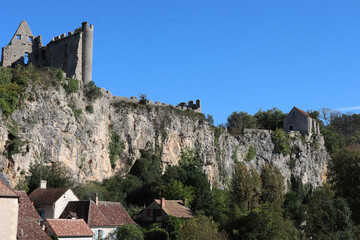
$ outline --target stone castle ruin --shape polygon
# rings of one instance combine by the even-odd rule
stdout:
[[[24,19],[20,24],[9,44],[2,48],[2,56],[0,66],[9,67],[14,67],[19,64],[24,66],[31,64],[38,68],[46,67],[62,69],[66,73],[66,77],[75,78],[86,84],[92,81],[92,66],[93,44],[93,32],[94,28],[92,24],[89,27],[87,22],[83,22],[81,28],[77,28],[74,32],[69,32],[53,38],[46,46],[42,46],[42,36],[34,36],[31,31],[27,23]],[[201,113],[200,99],[195,102],[189,101],[187,105],[184,101],[176,106],[170,105],[182,110],[190,109]],[[138,99],[134,97],[129,98],[123,97],[112,96],[112,101],[124,101],[138,103]],[[166,106],[169,104],[157,102],[153,103],[150,99],[146,104],[161,106]]]
[[[42,46],[42,36],[34,36],[31,31],[27,23],[24,19],[20,24],[9,44],[2,48],[2,56],[0,66],[9,67],[13,67],[19,64],[24,65],[32,64],[37,67],[43,67],[60,68],[65,72],[67,77],[71,77],[80,80],[85,84],[92,80],[92,65],[93,43],[93,25],[88,26],[88,22],[83,22],[81,28],[77,28],[74,32],[69,32],[53,38],[46,46]]]

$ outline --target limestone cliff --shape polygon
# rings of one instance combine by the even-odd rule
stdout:
[[[141,105],[135,98],[131,99],[111,96],[111,93],[102,89],[103,96],[92,102],[87,101],[82,88],[75,93],[67,95],[62,87],[49,87],[45,88],[38,86],[28,86],[27,93],[28,97],[22,108],[16,111],[9,117],[0,114],[1,121],[0,128],[0,152],[5,153],[0,155],[0,171],[12,175],[13,180],[19,180],[28,170],[31,162],[43,160],[46,165],[59,161],[64,163],[72,169],[79,181],[92,180],[100,181],[111,176],[117,171],[127,172],[132,164],[140,155],[140,149],[157,147],[162,149],[162,156],[163,166],[178,164],[182,150],[188,148],[198,150],[203,160],[203,168],[212,183],[225,188],[231,176],[234,162],[241,161],[255,165],[258,170],[263,162],[271,162],[278,165],[284,176],[289,180],[291,173],[300,177],[304,183],[308,182],[320,186],[326,175],[326,164],[329,157],[324,147],[323,139],[320,135],[306,139],[297,133],[293,133],[290,142],[292,153],[286,156],[277,152],[272,140],[270,131],[262,130],[245,130],[244,134],[234,138],[224,130],[210,126],[202,114],[161,103]],[[122,155],[116,163],[116,167],[112,169],[109,157],[109,145],[113,131],[119,135],[124,147]],[[9,156],[7,154],[11,129],[15,124],[18,128],[17,135],[23,143],[19,153]],[[251,159],[244,160],[250,147],[255,154]],[[86,111],[87,107],[92,106],[90,111]]]

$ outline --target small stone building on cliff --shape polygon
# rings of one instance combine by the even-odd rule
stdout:
[[[2,56],[0,66],[9,67],[13,67],[19,64],[22,65],[32,64],[36,67],[43,67],[60,68],[65,72],[67,77],[75,78],[82,81],[86,84],[92,80],[92,64],[93,42],[93,25],[88,26],[88,22],[83,22],[81,28],[77,28],[74,32],[69,32],[53,38],[46,46],[42,46],[42,36],[34,36],[31,31],[27,22],[23,20],[16,31],[9,44],[2,48]]]
[[[301,134],[306,135],[316,134],[320,134],[319,125],[309,114],[302,110],[296,107],[293,107],[292,109],[285,118],[284,121],[284,131],[299,131]]]

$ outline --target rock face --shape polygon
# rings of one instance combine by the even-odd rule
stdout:
[[[27,92],[30,96],[21,109],[12,114],[11,118],[6,118],[0,114],[0,152],[6,153],[11,135],[10,128],[17,124],[18,130],[17,134],[23,143],[20,152],[9,157],[4,154],[0,155],[0,171],[12,175],[13,185],[28,171],[31,162],[42,161],[46,164],[57,162],[62,162],[70,167],[79,181],[97,180],[101,181],[105,178],[112,176],[117,171],[121,171],[125,174],[140,155],[140,149],[161,149],[163,165],[178,165],[181,153],[187,149],[195,149],[200,155],[203,161],[203,168],[212,184],[225,188],[231,177],[233,166],[236,161],[243,161],[247,164],[252,164],[259,170],[261,165],[266,161],[278,165],[284,177],[288,180],[292,173],[299,177],[304,183],[309,182],[315,185],[321,185],[326,175],[326,164],[329,158],[324,146],[323,138],[319,136],[304,138],[298,133],[292,133],[290,144],[293,150],[291,154],[286,156],[276,152],[275,146],[271,138],[271,131],[263,130],[245,130],[243,134],[235,138],[222,129],[213,127],[208,124],[202,114],[186,109],[175,108],[166,104],[139,104],[136,99],[131,99],[111,96],[111,93],[102,89],[103,97],[89,103],[81,89],[77,92],[67,96],[63,88],[50,87],[46,89],[39,87],[29,87]],[[112,133],[117,133],[124,145],[123,153],[113,170],[109,159],[109,147]],[[255,153],[255,157],[247,161],[245,159],[250,146]],[[93,110],[86,110],[92,106]]]

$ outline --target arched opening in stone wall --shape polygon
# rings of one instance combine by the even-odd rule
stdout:
[[[289,125],[289,131],[293,131],[293,125]]]

